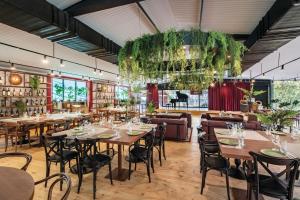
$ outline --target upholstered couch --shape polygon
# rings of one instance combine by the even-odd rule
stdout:
[[[214,139],[215,135],[214,132],[214,128],[227,128],[226,121],[210,120],[206,119],[202,119],[201,122],[202,130],[206,132],[209,135],[210,139]],[[257,130],[261,130],[262,128],[260,122],[256,121],[251,121],[247,122],[244,122],[245,129]]]
[[[148,118],[146,117],[142,118],[142,121],[147,121],[154,124],[158,124],[167,123],[166,133],[165,138],[171,140],[177,140],[181,141],[185,140],[190,140],[190,136],[192,132],[192,118],[190,113],[182,113],[182,115],[180,119],[166,118]]]

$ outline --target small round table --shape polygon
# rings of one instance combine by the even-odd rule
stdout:
[[[0,170],[0,199],[19,200],[32,200],[34,195],[34,181],[30,174],[22,170],[14,168],[8,167],[2,167],[1,165]]]

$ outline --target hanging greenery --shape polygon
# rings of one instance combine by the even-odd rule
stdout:
[[[241,74],[241,59],[246,49],[242,43],[234,40],[231,36],[218,32],[203,32],[199,29],[192,29],[189,31],[178,31],[171,29],[169,31],[152,35],[145,35],[132,41],[128,41],[120,51],[118,57],[120,72],[122,77],[130,82],[141,79],[142,76],[144,80],[163,79],[167,74],[171,77],[170,82],[179,89],[183,87],[187,89],[193,88],[200,91],[206,88],[216,79],[222,81],[226,70],[230,71],[231,75],[236,76]]]

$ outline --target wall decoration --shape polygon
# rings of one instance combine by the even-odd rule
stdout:
[[[22,76],[20,74],[14,73],[10,73],[9,78],[9,83],[12,85],[18,85],[22,84]]]

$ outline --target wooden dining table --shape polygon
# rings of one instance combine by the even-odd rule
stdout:
[[[39,126],[39,136],[38,145],[41,145],[42,137],[44,133],[45,124],[50,121],[57,120],[74,120],[87,115],[91,115],[88,113],[89,114],[73,113],[56,113],[54,114],[48,114],[40,116],[30,117],[22,117],[12,118],[0,119],[0,122],[5,123],[13,123],[24,124],[24,123],[28,124],[32,124],[37,126],[38,128]]]
[[[224,145],[220,143],[220,139],[225,139],[232,138],[237,139],[237,136],[230,135],[228,129],[215,128],[214,130],[218,143],[219,143],[221,155],[226,158],[230,158],[244,160],[246,161],[249,168],[246,172],[248,174],[252,173],[253,165],[253,159],[249,153],[251,151],[258,153],[260,153],[262,149],[268,149],[275,148],[279,149],[280,147],[272,142],[272,135],[267,135],[265,131],[244,130],[245,138],[244,143],[246,144],[242,147]],[[287,150],[289,155],[295,158],[300,159],[300,136],[293,137],[288,133],[279,136],[279,141],[287,141]]]
[[[143,137],[150,132],[158,125],[154,124],[133,124],[131,127],[133,131],[137,131],[141,132],[137,135],[129,135],[128,132],[129,132],[128,125],[118,124],[115,130],[110,127],[106,125],[101,126],[96,124],[94,124],[89,127],[85,128],[86,134],[77,137],[76,134],[74,137],[74,129],[58,132],[53,134],[54,136],[59,135],[67,135],[67,138],[71,139],[76,138],[82,139],[87,138],[101,138],[101,134],[112,134],[113,137],[106,139],[99,139],[100,142],[108,144],[116,144],[118,147],[117,153],[118,155],[118,166],[112,172],[114,180],[125,181],[128,177],[128,169],[124,169],[122,165],[122,160],[123,156],[122,154],[123,150],[121,146],[126,145],[128,146],[137,142]]]
[[[0,199],[3,200],[32,200],[34,195],[34,181],[31,175],[26,172],[26,171],[14,168],[1,166],[0,169]]]

